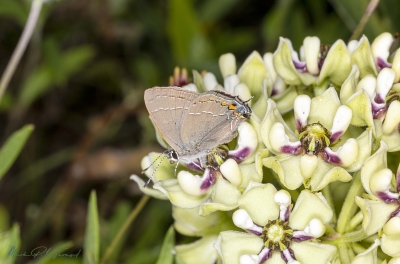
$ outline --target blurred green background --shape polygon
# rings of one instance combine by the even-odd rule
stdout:
[[[96,189],[100,226],[101,256],[105,251],[129,214],[142,195],[135,183],[129,180],[130,174],[140,174],[140,160],[148,152],[161,150],[155,139],[155,134],[143,102],[144,89],[154,86],[166,86],[175,66],[191,69],[213,71],[222,82],[218,67],[218,57],[225,52],[235,53],[239,66],[254,49],[262,53],[275,51],[280,36],[290,38],[297,51],[306,36],[315,35],[325,44],[332,44],[338,37],[347,42],[368,4],[367,0],[332,0],[326,1],[304,0],[103,0],[60,0],[47,2],[43,7],[38,24],[29,45],[0,105],[1,143],[12,133],[26,124],[33,124],[35,129],[12,168],[0,181],[0,232],[9,230],[15,222],[20,226],[21,247],[19,252],[29,251],[38,246],[55,247],[66,240],[73,243],[63,245],[71,253],[77,253],[83,246],[90,191]],[[156,263],[165,233],[173,221],[170,202],[151,199],[124,236],[123,241],[107,263]],[[0,71],[3,72],[19,39],[29,13],[31,0],[0,0]],[[395,34],[400,24],[400,2],[396,0],[383,0],[363,31],[370,40],[385,31]],[[80,259],[58,258],[40,263],[81,263]],[[16,263],[39,263],[39,259],[30,259],[19,257]],[[178,236],[178,244],[190,241]]]

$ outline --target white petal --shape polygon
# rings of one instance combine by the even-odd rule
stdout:
[[[376,62],[378,58],[379,58],[385,61],[387,61],[387,59],[389,55],[389,49],[393,42],[393,38],[392,34],[385,32],[378,36],[373,42],[371,46],[372,54]]]
[[[341,105],[337,110],[334,118],[331,130],[332,135],[331,138],[334,141],[330,142],[332,143],[338,140],[343,134],[347,129],[350,124],[352,117],[352,111],[349,107],[345,105]]]
[[[240,255],[239,263],[242,264],[259,264],[260,260],[260,257],[257,255],[242,255],[241,257]]]
[[[204,194],[206,192],[200,188],[202,184],[202,179],[199,175],[194,175],[186,171],[180,171],[177,176],[177,179],[179,184],[184,192],[190,195],[196,196],[200,196]]]
[[[318,61],[318,57],[320,50],[320,39],[317,37],[306,37],[303,43],[304,47],[305,59],[308,72],[316,76],[319,72]]]
[[[378,95],[384,100],[387,94],[391,88],[393,84],[395,77],[395,72],[390,68],[385,68],[378,74],[377,81],[377,88],[376,90]]]
[[[288,191],[284,190],[279,190],[281,191],[276,192],[274,196],[274,201],[280,205],[283,206],[289,206],[291,203],[291,197]]]
[[[385,225],[383,228],[383,232],[387,235],[390,236],[400,236],[400,217],[392,217]]]
[[[376,78],[375,77],[371,75],[367,75],[361,80],[360,81],[357,85],[356,91],[360,90],[358,89],[364,89],[368,96],[372,101],[374,99],[377,82]]]
[[[223,175],[229,182],[235,186],[240,186],[240,185],[242,182],[242,177],[241,172],[239,166],[235,160],[233,159],[228,159],[220,166],[220,170]]]
[[[382,192],[388,191],[391,187],[392,174],[391,170],[386,168],[379,171],[374,174],[371,178],[369,186],[371,190],[373,193]]]
[[[273,63],[273,53],[265,53],[263,57],[263,60],[268,72],[268,76],[272,81],[272,83],[274,83],[278,77]]]
[[[248,230],[252,229],[255,226],[250,216],[245,209],[239,209],[235,211],[232,216],[233,221],[236,226],[243,229]]]
[[[210,72],[208,72],[204,75],[203,80],[203,82],[205,87],[207,91],[215,89],[215,88],[218,84],[218,83],[214,74]]]
[[[243,101],[246,101],[250,99],[251,98],[251,94],[249,89],[247,85],[246,84],[241,82],[242,83],[237,84],[234,88],[234,94],[239,96]]]
[[[400,122],[400,102],[398,101],[393,101],[390,105],[386,114],[385,121],[384,119],[382,130],[383,128],[383,133],[387,135],[391,134],[394,130],[396,128],[397,128]]]
[[[287,146],[295,148],[300,146],[301,144],[299,141],[295,142],[291,142],[285,132],[285,130],[283,124],[279,122],[276,122],[272,127],[269,134],[269,138],[272,149],[277,152],[282,152],[282,148]]]
[[[224,78],[224,89],[228,92],[233,94],[234,92],[234,88],[238,83],[239,85],[240,81],[238,75],[234,74],[233,74]]]
[[[348,50],[350,54],[351,54],[355,51],[357,47],[359,42],[356,40],[352,40],[348,43],[347,48]]]
[[[236,67],[236,61],[235,57],[232,53],[228,53],[220,56],[219,61],[219,66],[221,73],[224,78],[228,76],[228,75],[235,74],[237,70]]]
[[[307,125],[307,120],[310,112],[311,100],[309,96],[305,95],[301,95],[297,96],[294,102],[294,111],[297,129],[300,130],[298,122],[299,122],[301,126],[303,126]]]
[[[351,138],[347,140],[345,144],[336,151],[336,155],[340,158],[341,162],[342,167],[347,167],[354,163],[356,161],[358,154],[358,145],[357,141],[353,138]],[[330,148],[326,148],[326,150],[328,149]]]
[[[302,155],[300,162],[300,168],[302,176],[306,179],[312,178],[311,177],[317,168],[318,162],[318,158],[314,155],[308,154],[304,154],[306,155]]]
[[[184,90],[196,92],[198,92],[196,85],[192,83],[185,85],[181,88]]]
[[[313,218],[304,230],[305,233],[315,238],[319,238],[320,237],[325,233],[326,229],[325,225],[317,218]]]

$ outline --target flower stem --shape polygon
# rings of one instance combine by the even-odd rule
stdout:
[[[123,235],[124,235],[131,224],[135,219],[140,212],[144,207],[150,197],[144,194],[136,206],[132,211],[117,234],[113,240],[111,244],[106,251],[100,263],[106,263],[106,262],[111,255],[114,250],[117,246]]]
[[[349,230],[354,230],[354,228],[358,226],[362,221],[363,219],[363,215],[361,211],[359,212],[353,217],[352,218],[349,223]]]
[[[349,190],[340,213],[338,220],[337,228],[337,232],[342,234],[346,232],[348,227],[349,227],[349,221],[352,216],[357,208],[357,206],[355,202],[355,196],[359,195],[361,194],[363,190],[361,182],[360,172],[359,171],[355,173],[353,177],[353,181],[352,185]]]
[[[354,40],[358,39],[363,31],[365,26],[379,3],[379,0],[371,0],[368,5],[361,19],[349,40]]]
[[[333,214],[331,221],[331,223],[335,223],[337,219],[337,216],[335,211],[334,204],[332,197],[332,194],[329,185],[326,186],[326,187],[322,189],[322,193],[332,210]]]
[[[7,87],[24,52],[28,44],[33,32],[40,14],[41,8],[44,0],[33,0],[30,12],[25,26],[21,36],[9,62],[2,76],[0,83],[0,102],[2,98]]]

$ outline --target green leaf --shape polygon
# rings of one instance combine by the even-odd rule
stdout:
[[[173,248],[175,243],[175,232],[173,226],[171,226],[168,230],[164,239],[161,251],[158,259],[156,263],[157,264],[172,264],[173,262],[174,256],[172,252],[173,252]]]
[[[2,147],[0,151],[0,180],[11,166],[17,157],[25,143],[28,138],[34,129],[34,125],[27,125],[15,132],[9,137]]]
[[[78,47],[65,51],[62,55],[61,58],[64,67],[66,78],[68,77],[72,74],[80,70],[94,57],[95,53],[95,51],[93,47],[89,45],[83,45]]]
[[[217,0],[219,1],[212,0],[208,0],[203,2],[205,3],[200,7],[199,14],[200,17],[203,22],[215,22],[222,17],[228,13],[239,1],[237,0]]]
[[[19,226],[15,223],[11,230],[4,232],[0,233],[0,263],[5,264],[10,264],[14,263],[15,257],[18,253],[20,246],[21,243],[20,238],[20,233]]]
[[[83,264],[99,264],[99,250],[100,246],[99,231],[99,220],[97,206],[97,201],[96,192],[92,191],[90,196],[88,208],[88,212],[86,224],[86,229],[84,243],[84,249]]]
[[[52,81],[51,72],[50,68],[45,66],[46,65],[41,65],[41,66],[32,71],[25,80],[23,85],[22,90],[19,96],[18,104],[23,108],[28,108],[31,103],[38,97],[45,92],[51,87]]]
[[[187,62],[187,61],[190,56],[190,51],[193,40],[196,35],[200,34],[199,29],[199,23],[196,17],[193,5],[193,1],[181,0],[169,0],[168,19],[168,25],[167,23],[168,34],[174,53],[175,58],[181,63]]]
[[[0,15],[2,18],[7,17],[13,18],[22,26],[24,25],[28,16],[28,12],[25,7],[21,4],[21,1],[9,0],[0,0]]]
[[[10,218],[9,214],[6,207],[1,204],[0,205],[0,232],[2,232],[9,228]]]
[[[60,254],[66,250],[72,247],[73,246],[72,242],[63,242],[57,244],[49,250],[48,254],[38,257],[40,258],[36,261],[32,262],[32,264],[49,264],[54,259],[60,258],[62,259],[69,258],[74,258],[76,257],[71,255],[79,254],[76,256],[78,256],[82,253],[80,252],[73,253],[67,254],[71,256],[58,256],[58,254]]]

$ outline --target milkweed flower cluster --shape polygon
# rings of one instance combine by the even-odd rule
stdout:
[[[176,70],[169,84],[200,93],[212,90],[222,90],[238,96],[244,101],[249,100],[253,113],[250,119],[239,126],[237,139],[226,145],[217,146],[205,157],[206,163],[195,161],[177,166],[164,159],[157,160],[162,153],[151,153],[142,159],[142,168],[150,168],[144,173],[154,181],[153,186],[144,188],[144,181],[136,174],[131,177],[145,194],[170,201],[174,207],[173,213],[175,230],[184,235],[199,237],[194,243],[175,246],[176,258],[182,263],[312,263],[320,264],[331,263],[400,263],[400,53],[393,49],[394,37],[388,33],[383,33],[371,42],[366,37],[346,43],[340,39],[331,45],[322,44],[318,37],[306,37],[298,53],[293,47],[289,39],[281,38],[276,51],[262,55],[255,51],[250,54],[238,70],[234,54],[223,54],[219,60],[222,82],[215,73],[193,71],[193,79],[189,79],[186,71]],[[157,135],[160,144],[168,148],[161,135]]]

